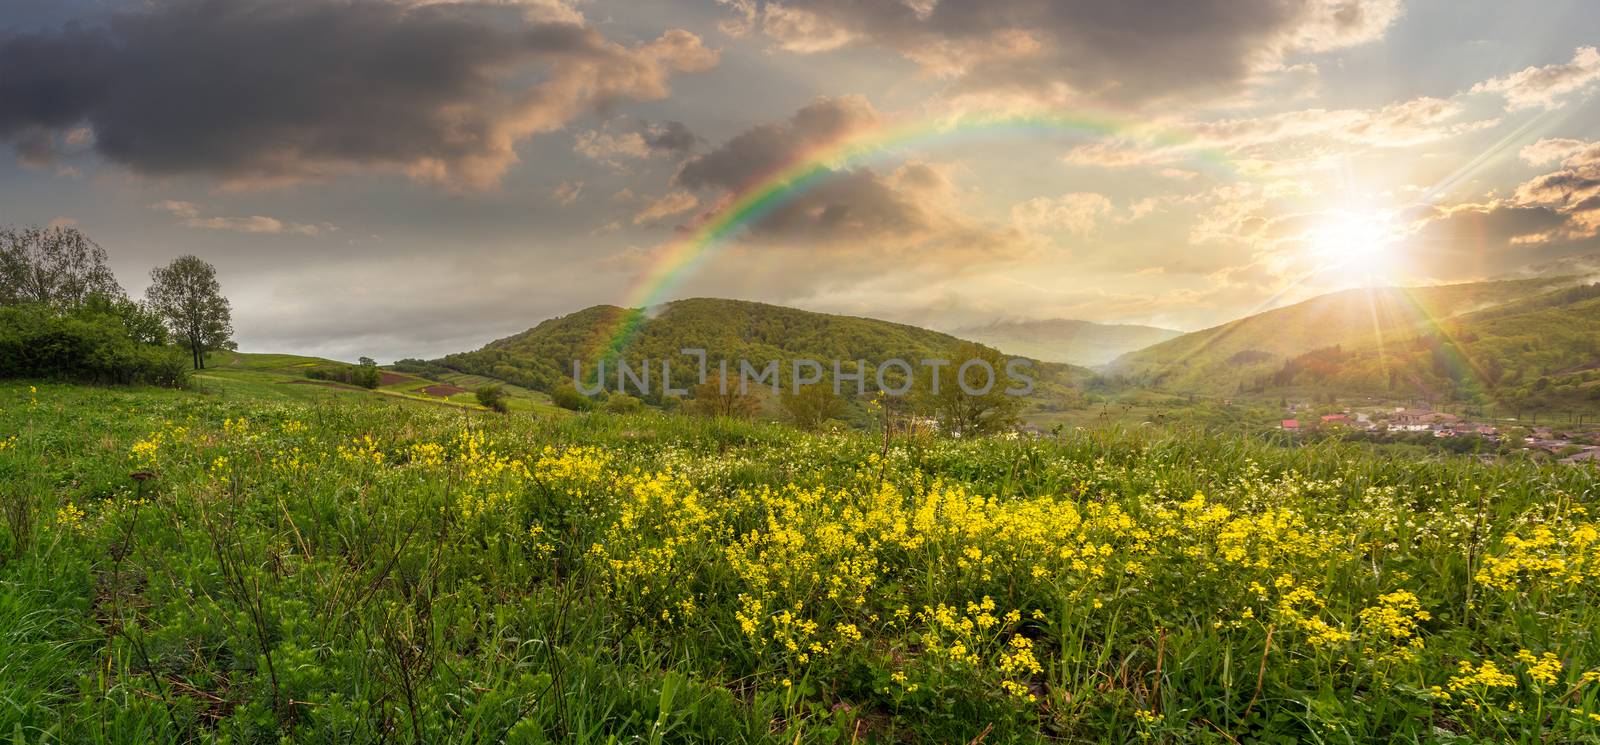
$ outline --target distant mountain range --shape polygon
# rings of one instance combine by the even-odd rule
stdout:
[[[952,330],[953,335],[988,345],[1008,354],[1020,355],[1040,360],[1086,366],[1096,366],[1109,363],[1119,356],[1182,335],[1181,331],[1140,325],[1106,324],[1066,319],[1003,321]]]

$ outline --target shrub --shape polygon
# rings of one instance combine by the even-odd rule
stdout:
[[[570,383],[563,383],[552,388],[551,395],[552,401],[559,407],[573,411],[583,411],[589,409],[592,405],[591,401],[583,395]]]
[[[625,414],[638,412],[643,406],[643,402],[636,397],[623,393],[614,393],[605,400],[604,410],[610,413]]]
[[[367,389],[376,389],[381,382],[382,374],[373,359],[362,357],[359,365],[351,370],[352,383]]]
[[[503,414],[509,412],[509,407],[503,387],[497,384],[492,384],[479,387],[476,391],[476,396],[479,403],[489,409]]]
[[[139,383],[173,387],[187,385],[186,364],[181,351],[171,347],[141,343],[134,339],[119,314],[86,308],[62,314],[37,304],[0,308],[0,377],[50,378],[100,383],[127,384]]]

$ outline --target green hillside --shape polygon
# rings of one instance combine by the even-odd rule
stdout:
[[[1224,394],[1232,393],[1280,370],[1290,358],[1329,347],[1358,348],[1413,338],[1439,323],[1461,315],[1501,305],[1575,283],[1575,278],[1559,277],[1406,288],[1363,288],[1332,293],[1185,335],[1117,358],[1110,370],[1135,382],[1171,390]]]
[[[1044,361],[1090,366],[1107,364],[1123,354],[1141,349],[1183,335],[1179,331],[1142,325],[1104,324],[1068,319],[1047,319],[1024,321],[1000,321],[985,325],[968,327],[951,331],[954,335],[994,347],[1006,353],[1020,355]]]
[[[1344,395],[1404,395],[1532,410],[1555,409],[1578,411],[1600,409],[1600,283],[1557,290],[1454,318],[1412,337],[1377,346],[1323,348],[1288,360],[1277,372],[1256,382],[1255,390],[1286,387],[1334,391]]]
[[[865,318],[820,313],[748,301],[700,298],[676,301],[648,311],[599,305],[546,321],[522,333],[490,343],[480,350],[447,356],[434,364],[457,372],[488,376],[544,392],[571,380],[573,359],[582,361],[586,375],[592,373],[602,350],[608,350],[624,325],[634,328],[614,355],[636,366],[641,359],[651,361],[653,375],[659,375],[661,360],[670,362],[674,387],[690,387],[698,378],[698,361],[679,352],[686,348],[705,349],[713,371],[719,360],[745,360],[758,366],[772,360],[813,359],[830,368],[832,360],[865,360],[869,366],[895,357],[916,364],[923,359],[948,359],[967,340],[918,327]],[[1039,382],[1038,404],[1058,406],[1073,395],[1070,386],[1095,375],[1087,369],[1054,363],[1036,363],[1034,376]],[[614,366],[607,370],[614,389]]]
[[[347,363],[316,357],[282,354],[259,354],[222,351],[208,354],[208,367],[192,375],[197,388],[256,399],[285,401],[376,400],[474,410],[482,410],[472,390],[488,381],[455,374],[434,379],[390,370],[384,370],[378,387],[371,389],[330,380],[316,379],[309,374],[315,371],[350,367]],[[510,386],[507,391],[511,410],[545,413],[567,413],[550,403],[547,395]]]

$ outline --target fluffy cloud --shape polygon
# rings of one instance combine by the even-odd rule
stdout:
[[[330,224],[314,225],[289,222],[261,215],[239,217],[203,215],[200,206],[192,202],[173,200],[165,200],[149,205],[150,209],[168,213],[184,227],[256,234],[291,234],[313,236],[338,229]]]
[[[1559,141],[1543,140],[1522,152],[1526,159],[1531,148],[1535,158],[1547,158],[1552,150],[1561,150],[1558,156],[1562,167],[1558,170],[1538,176],[1519,185],[1513,194],[1517,206],[1549,209],[1569,219],[1563,230],[1569,236],[1576,239],[1593,238],[1600,234],[1600,142]]]
[[[1512,74],[1479,83],[1470,90],[1474,93],[1494,93],[1505,97],[1505,108],[1511,111],[1539,107],[1547,109],[1560,108],[1572,94],[1589,90],[1600,78],[1600,50],[1592,46],[1578,48],[1569,62],[1536,67],[1531,66]]]
[[[672,74],[705,70],[718,58],[692,33],[674,29],[649,42],[625,47],[559,13],[562,3],[411,3],[380,0],[172,0],[53,31],[13,33],[0,42],[0,140],[18,144],[25,158],[41,159],[57,139],[82,126],[92,132],[94,152],[141,175],[204,174],[241,186],[315,179],[346,171],[392,171],[459,189],[492,186],[517,159],[516,144],[534,134],[556,130],[583,112],[618,101],[663,99]]]
[[[806,54],[857,43],[887,48],[917,63],[928,73],[953,82],[956,93],[1001,94],[1056,102],[1083,95],[1126,101],[1180,94],[1210,94],[1235,89],[1257,71],[1281,68],[1285,57],[1298,52],[1321,52],[1377,40],[1400,14],[1400,0],[1191,0],[1181,3],[1123,3],[1094,0],[914,0],[776,0],[759,5],[743,0],[719,0],[733,12],[726,29],[738,33],[757,28],[783,48]]]

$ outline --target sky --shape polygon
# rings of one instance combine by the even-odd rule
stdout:
[[[1004,320],[1070,318],[1194,330],[1336,289],[1375,284],[1431,284],[1600,268],[1600,5],[1589,0],[1202,0],[1116,3],[1076,0],[11,0],[0,6],[0,226],[72,224],[103,246],[124,288],[141,295],[152,267],[191,253],[216,265],[242,349],[385,360],[460,352],[594,304],[653,304],[681,297],[732,297],[952,329]]]

